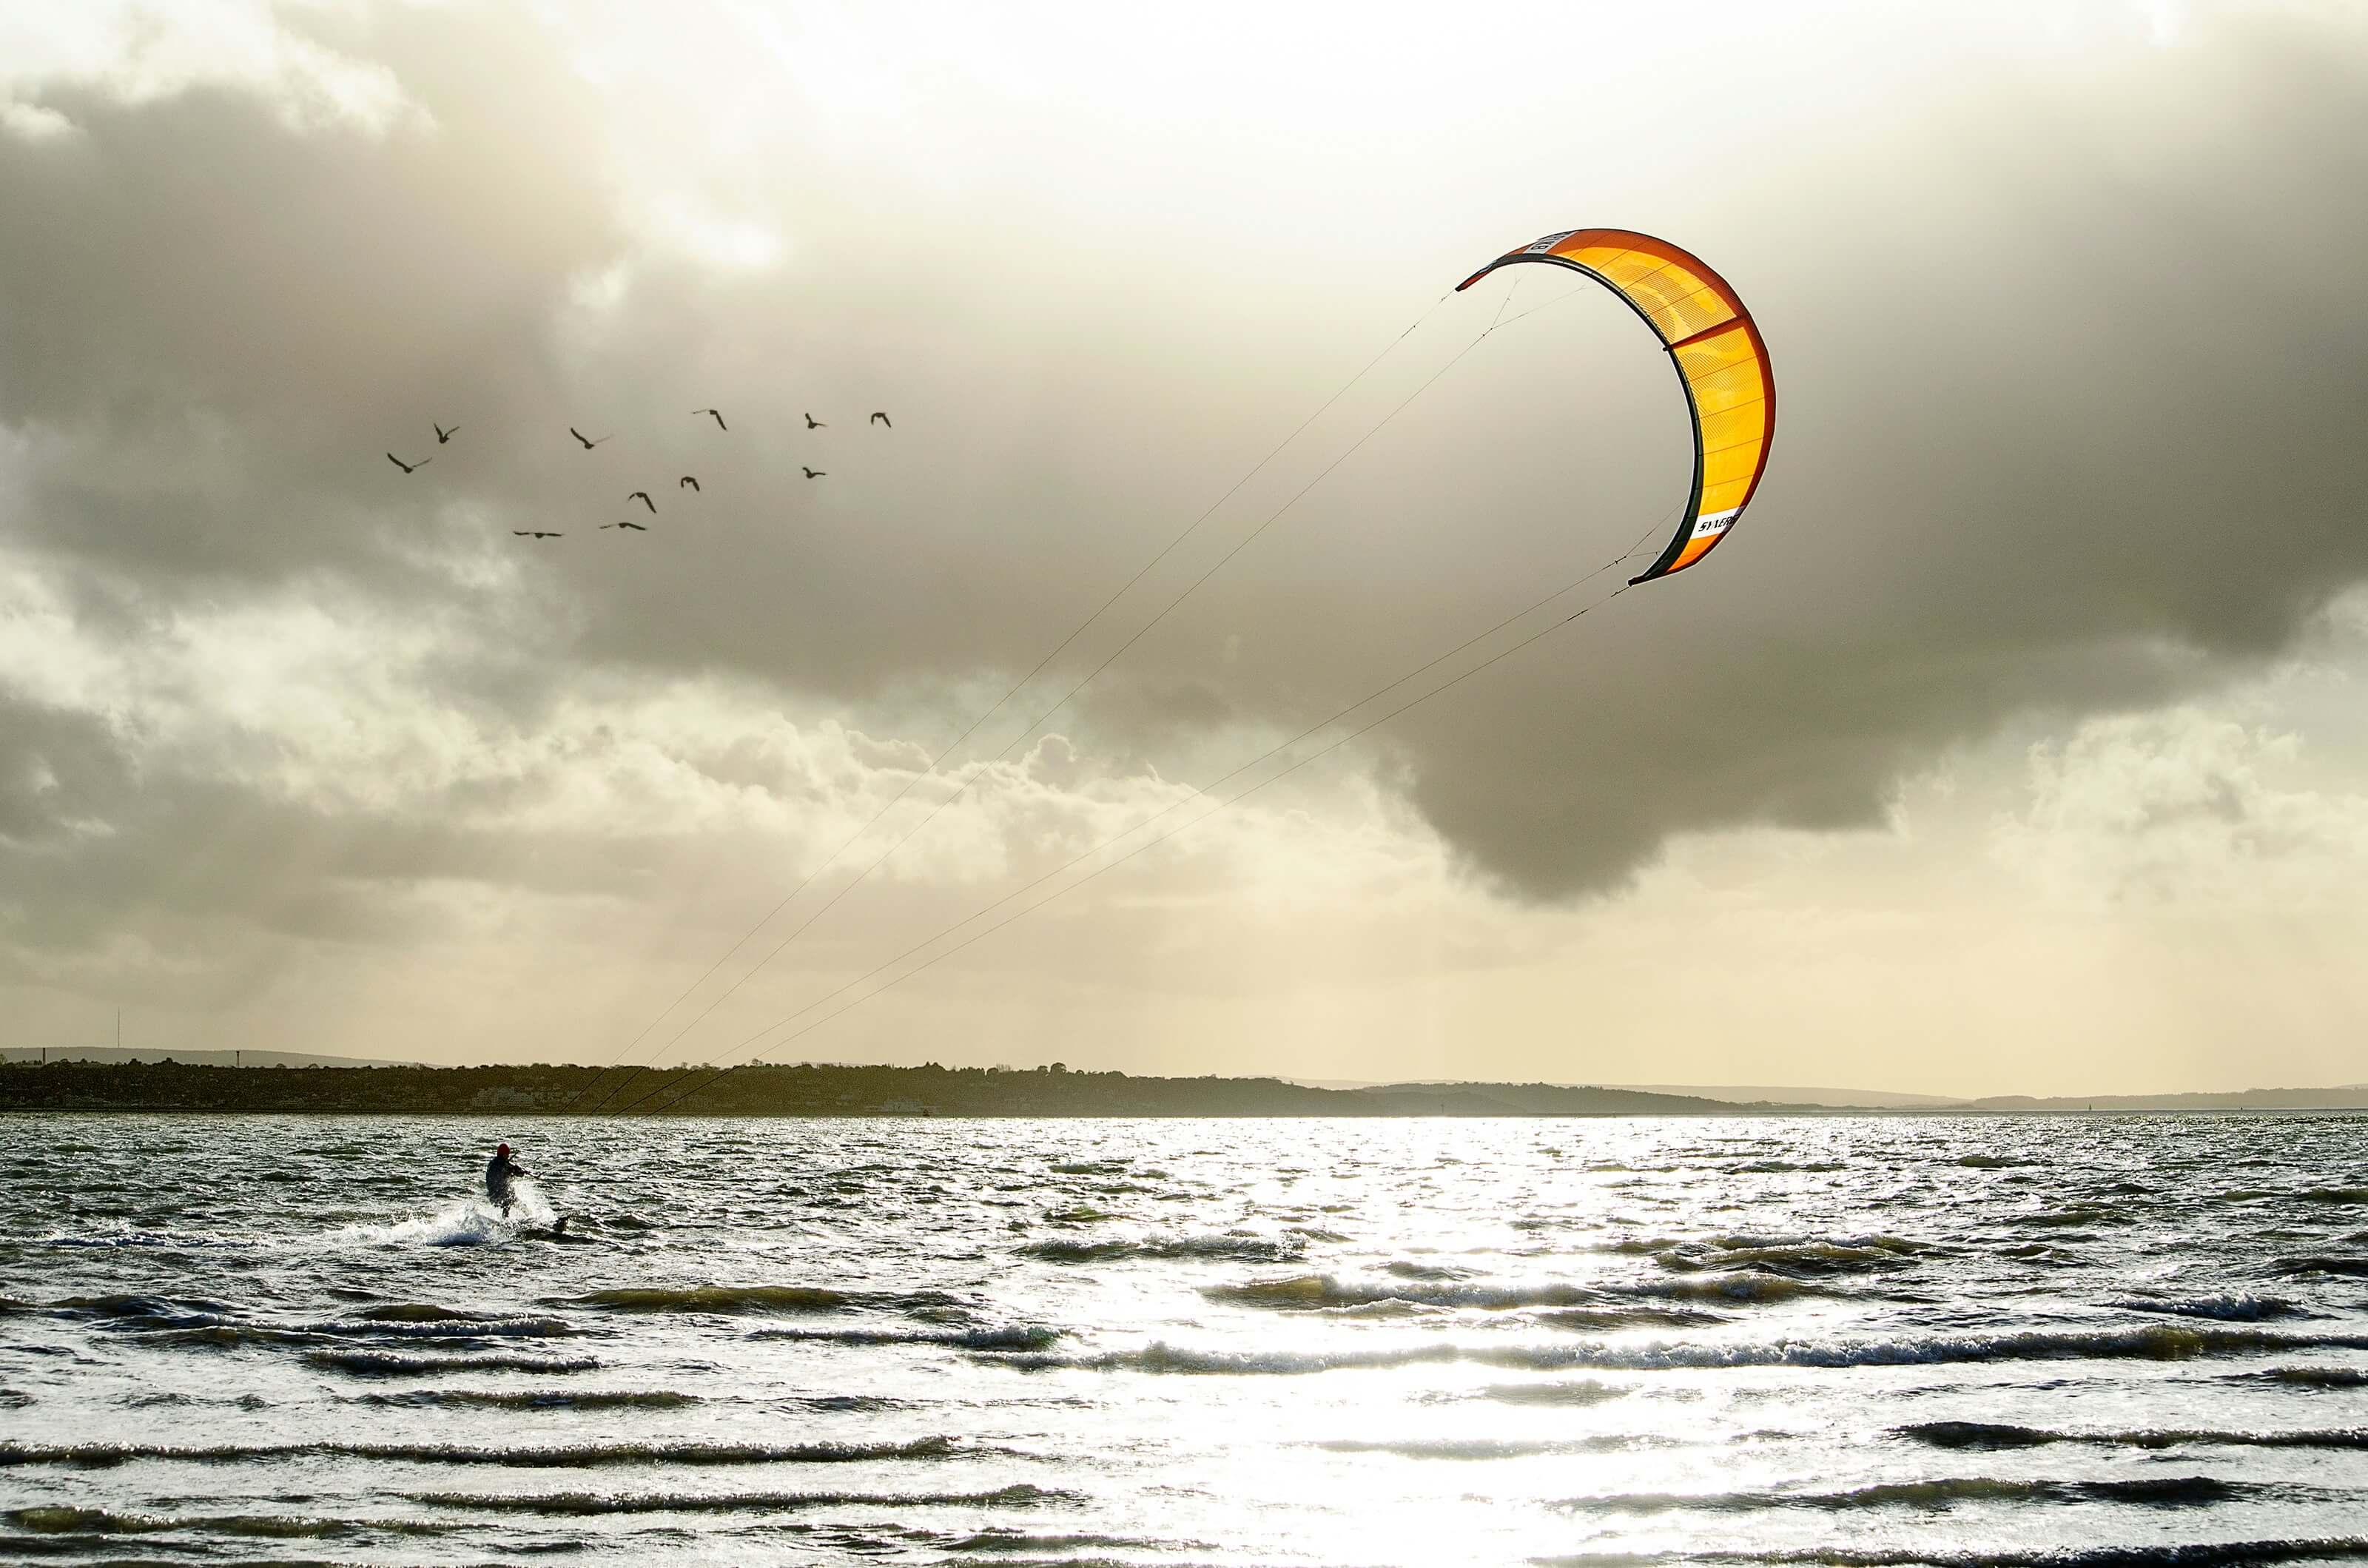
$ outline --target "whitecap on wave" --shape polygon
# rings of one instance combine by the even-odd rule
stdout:
[[[484,1199],[473,1198],[459,1200],[427,1215],[416,1215],[386,1223],[358,1223],[342,1226],[327,1238],[334,1244],[362,1245],[409,1244],[438,1246],[467,1246],[491,1244],[515,1240],[524,1230],[548,1230],[557,1224],[560,1217],[541,1189],[530,1178],[520,1178],[514,1184],[514,1201],[507,1217]]]

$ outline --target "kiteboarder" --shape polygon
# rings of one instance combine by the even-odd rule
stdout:
[[[496,1151],[487,1163],[484,1179],[489,1200],[498,1205],[504,1219],[507,1218],[516,1200],[512,1187],[512,1177],[529,1174],[526,1168],[513,1159],[509,1146],[506,1142],[498,1144]]]

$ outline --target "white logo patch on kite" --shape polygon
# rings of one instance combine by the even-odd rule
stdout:
[[[1544,254],[1577,232],[1574,230],[1562,232],[1543,237],[1524,248],[1518,254],[1530,255]]]

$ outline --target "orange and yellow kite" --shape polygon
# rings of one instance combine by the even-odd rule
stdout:
[[[1458,285],[1459,292],[1502,266],[1526,262],[1548,263],[1577,270],[1603,283],[1647,322],[1671,355],[1688,398],[1696,439],[1692,494],[1673,538],[1650,567],[1631,581],[1634,585],[1668,575],[1696,563],[1725,537],[1750,501],[1766,466],[1774,428],[1774,388],[1766,348],[1750,314],[1725,281],[1689,252],[1650,236],[1617,229],[1585,229],[1553,234],[1499,257]]]

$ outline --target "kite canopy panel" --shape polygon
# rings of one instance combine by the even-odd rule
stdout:
[[[1499,257],[1457,286],[1460,292],[1498,267],[1523,262],[1547,263],[1577,270],[1606,285],[1650,324],[1671,356],[1688,397],[1695,436],[1693,492],[1676,532],[1654,564],[1630,582],[1638,584],[1673,574],[1697,562],[1725,537],[1751,498],[1765,468],[1774,428],[1774,391],[1766,349],[1749,313],[1725,281],[1689,252],[1650,236],[1617,229],[1586,229],[1553,234]]]

